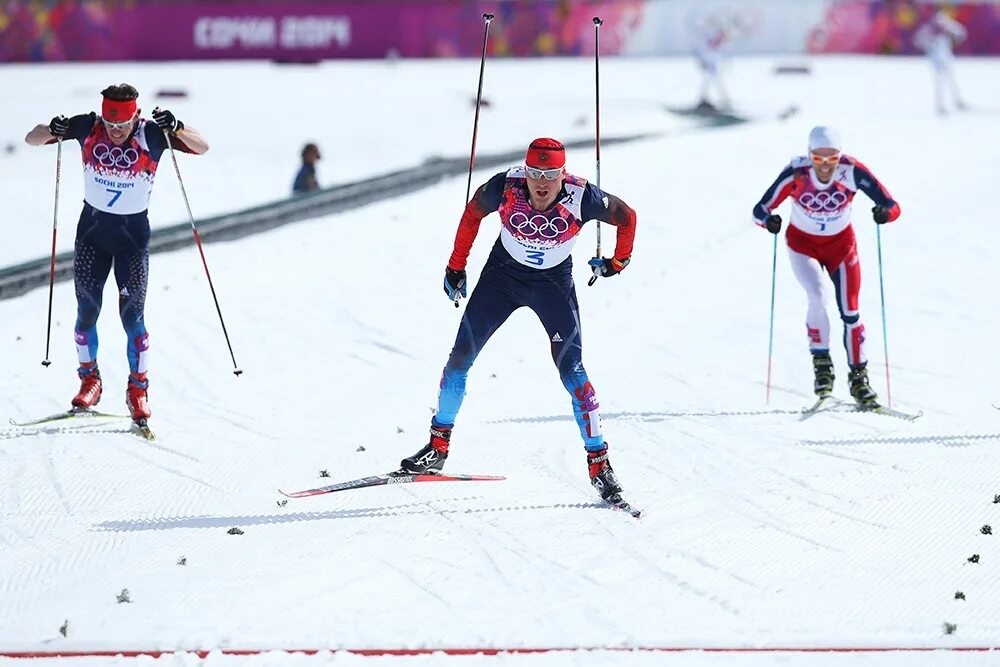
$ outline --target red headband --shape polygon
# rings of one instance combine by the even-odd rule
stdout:
[[[527,152],[525,165],[537,168],[550,169],[565,167],[565,149],[562,143],[554,139],[548,138],[540,138],[534,140],[530,145]]]
[[[104,97],[102,105],[102,115],[103,119],[116,123],[123,122],[130,120],[134,117],[137,107],[137,100],[119,101],[115,101]]]

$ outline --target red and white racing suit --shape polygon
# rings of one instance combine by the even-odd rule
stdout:
[[[788,197],[792,198],[792,209],[786,235],[793,272],[807,293],[809,303],[806,321],[810,347],[814,355],[828,353],[830,326],[826,311],[822,269],[828,273],[833,283],[839,312],[844,324],[844,342],[851,367],[864,365],[867,361],[864,349],[864,328],[858,309],[861,275],[855,236],[851,222],[852,199],[860,189],[876,204],[887,209],[889,222],[897,219],[901,210],[887,190],[861,162],[849,155],[843,155],[828,183],[819,182],[809,156],[795,157],[784,169],[754,208],[753,219],[762,228],[768,215]]]

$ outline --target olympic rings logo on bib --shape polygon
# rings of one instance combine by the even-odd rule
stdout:
[[[100,165],[106,167],[113,167],[121,169],[129,169],[139,161],[139,152],[132,148],[124,149],[118,146],[110,147],[106,144],[100,143],[94,146],[93,153],[94,158],[97,159]]]
[[[515,212],[510,216],[509,225],[521,235],[526,238],[539,237],[546,239],[555,239],[568,231],[570,227],[569,221],[561,217],[548,218],[540,213],[530,217],[522,212]]]
[[[832,193],[823,192],[813,193],[807,192],[801,195],[798,199],[798,203],[808,210],[816,212],[831,212],[836,211],[843,207],[848,201],[848,197],[844,192],[837,191]]]

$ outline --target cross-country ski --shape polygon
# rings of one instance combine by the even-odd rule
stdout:
[[[100,412],[89,408],[72,408],[72,409],[43,417],[25,421],[17,421],[12,418],[8,420],[12,426],[23,427],[40,425],[69,420],[93,421],[129,419],[129,415],[123,415]]]
[[[877,404],[865,406],[852,402],[839,399],[829,395],[821,397],[812,405],[802,410],[799,420],[803,421],[818,414],[826,412],[849,413],[869,413],[892,417],[906,421],[915,421],[923,415],[923,410],[914,413],[902,411]]]
[[[476,475],[411,474],[400,471],[398,472],[371,476],[300,491],[286,492],[279,489],[279,493],[290,498],[299,498],[375,486],[431,482],[494,481],[501,481],[507,479],[502,476]]]

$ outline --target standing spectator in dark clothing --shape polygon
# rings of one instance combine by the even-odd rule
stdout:
[[[307,143],[302,150],[302,165],[295,178],[292,189],[294,194],[309,192],[318,189],[318,183],[316,178],[315,163],[321,159],[320,153],[316,144],[312,143]]]

